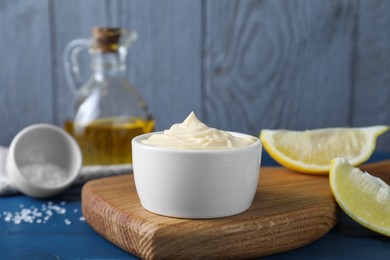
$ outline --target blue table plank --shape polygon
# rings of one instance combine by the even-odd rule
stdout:
[[[81,186],[74,186],[61,195],[48,199],[35,199],[20,195],[0,198],[0,259],[133,259],[137,259],[106,240],[99,235],[82,219],[81,204]],[[325,259],[344,258],[390,259],[390,239],[364,228],[340,211],[340,218],[338,224],[324,237],[304,247],[280,254],[264,257],[268,259],[284,259],[292,257],[303,259]],[[23,208],[32,214],[34,210],[37,216],[33,217],[34,223],[22,222],[18,224],[16,215],[21,213]],[[262,165],[273,166],[279,165],[267,154],[263,153]],[[371,158],[370,163],[390,158],[390,153],[381,154],[377,153]],[[52,216],[47,217],[49,208]]]
[[[0,259],[34,259],[72,259],[76,258],[103,259],[133,259],[127,253],[109,242],[97,234],[82,218],[80,196],[81,186],[73,187],[62,195],[48,200],[43,200],[33,199],[22,195],[3,198],[0,199],[0,252],[2,252]],[[39,213],[43,213],[42,217],[35,217],[34,223],[22,222],[18,225],[14,215],[21,212],[23,208],[32,210],[37,208]],[[45,221],[43,216],[49,216],[45,213],[49,210],[48,205],[58,210],[51,210],[52,216]],[[7,215],[12,217],[7,221]],[[56,213],[65,211],[64,214]]]

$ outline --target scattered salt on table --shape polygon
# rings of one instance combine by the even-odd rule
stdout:
[[[66,212],[66,208],[60,206],[65,206],[66,202],[62,201],[59,205],[54,204],[51,200],[46,204],[42,204],[40,208],[38,207],[32,206],[29,208],[22,204],[19,205],[20,211],[15,212],[3,211],[0,215],[0,219],[2,218],[4,222],[13,222],[14,224],[29,223],[45,224],[49,221],[51,217],[64,215]],[[71,225],[72,221],[66,217],[63,222],[67,225]],[[85,221],[85,219],[82,215],[80,218],[79,216],[79,221]],[[73,209],[73,213],[76,214],[78,211],[78,209]]]

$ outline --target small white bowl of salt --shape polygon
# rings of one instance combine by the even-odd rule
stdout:
[[[70,186],[78,175],[80,171],[82,163],[82,156],[79,147],[73,138],[62,129],[56,126],[48,124],[35,124],[24,129],[17,134],[12,141],[8,153],[6,165],[8,175],[13,184],[24,194],[32,197],[39,198],[49,197],[57,194],[63,191]]]

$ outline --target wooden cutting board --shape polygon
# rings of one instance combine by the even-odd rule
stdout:
[[[82,208],[85,219],[97,232],[117,246],[130,253],[145,259],[177,259],[226,258],[231,259],[256,257],[278,253],[300,247],[318,239],[328,232],[335,224],[337,220],[337,207],[330,190],[328,182],[328,176],[313,176],[296,173],[280,167],[262,167],[260,176],[258,189],[252,205],[246,212],[226,218],[198,220],[170,218],[154,214],[147,211],[141,206],[135,189],[133,175],[130,174],[91,181],[84,185],[82,192]],[[389,167],[389,161],[384,164],[374,164],[365,167],[365,170],[375,169],[379,173],[385,166]]]

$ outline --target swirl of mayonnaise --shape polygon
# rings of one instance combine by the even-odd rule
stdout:
[[[145,144],[156,146],[192,150],[212,150],[229,149],[243,147],[253,144],[256,140],[255,138],[250,136],[244,137],[237,137],[227,132],[209,127],[198,119],[192,111],[189,116],[181,123],[175,124],[169,129],[160,134],[154,134],[147,139],[141,141]]]

